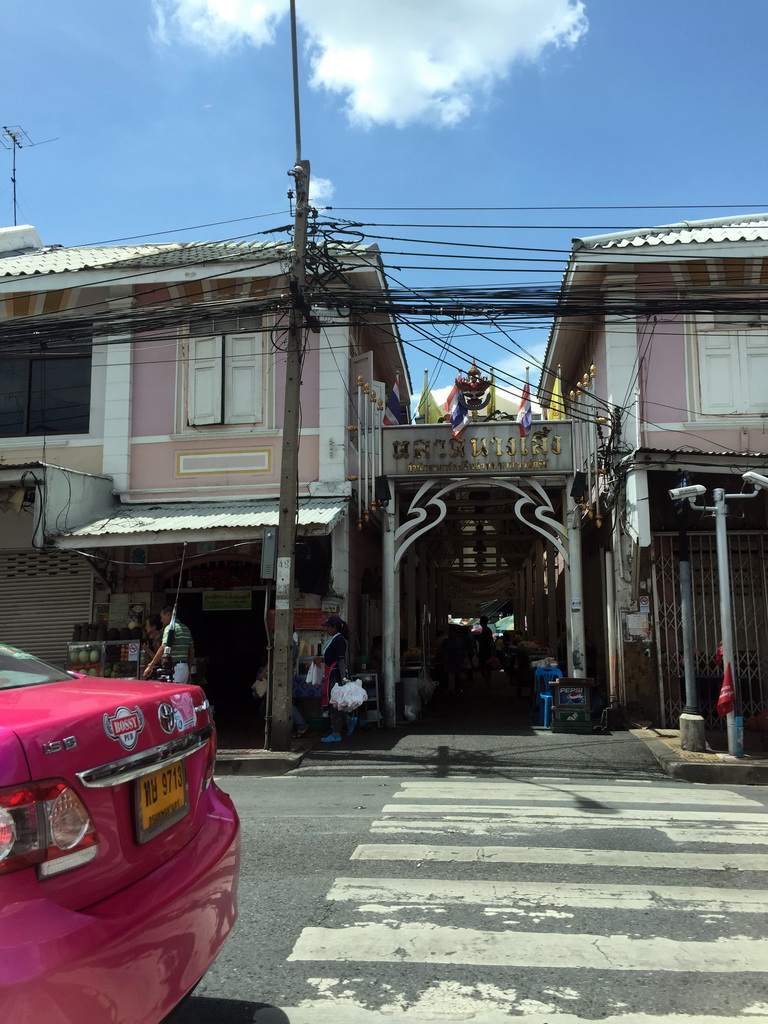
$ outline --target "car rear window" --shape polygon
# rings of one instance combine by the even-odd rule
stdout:
[[[6,645],[0,645],[0,690],[44,684],[64,680],[70,678],[65,671],[43,662],[20,650]]]

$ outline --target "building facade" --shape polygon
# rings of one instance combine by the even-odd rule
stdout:
[[[292,300],[288,276],[290,245],[259,242],[170,243],[63,248],[43,245],[33,227],[0,230],[0,325],[6,371],[0,399],[0,637],[53,661],[63,661],[75,625],[117,630],[169,602],[178,601],[179,616],[191,626],[210,678],[246,694],[268,647],[269,610],[273,605],[271,577],[263,562],[263,539],[278,525],[287,316]],[[380,552],[373,455],[385,394],[399,374],[401,398],[408,409],[408,376],[397,328],[386,316],[357,317],[335,301],[331,277],[351,290],[381,291],[385,283],[376,247],[351,245],[308,250],[307,267],[316,285],[304,332],[299,443],[295,605],[304,612],[303,651],[319,643],[318,613],[338,609],[349,621],[357,654],[366,646],[381,605],[369,571]]]
[[[575,240],[562,287],[560,309],[549,340],[539,397],[546,408],[561,391],[566,415],[573,419],[584,557],[587,644],[593,647],[599,672],[617,699],[642,705],[649,719],[674,727],[686,704],[679,578],[687,547],[692,585],[693,652],[697,696],[707,727],[719,726],[716,704],[723,673],[721,642],[723,638],[715,510],[718,491],[725,495],[733,658],[745,717],[759,712],[768,698],[768,601],[766,492],[743,480],[744,472],[765,473],[768,462],[768,214],[759,214],[658,227]],[[694,503],[672,500],[668,491],[683,484],[701,486],[702,494]]]

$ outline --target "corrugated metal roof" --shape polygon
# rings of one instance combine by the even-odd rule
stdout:
[[[196,532],[217,529],[256,529],[278,525],[279,505],[278,500],[254,500],[250,501],[211,502],[188,503],[184,502],[123,505],[111,516],[98,519],[73,531],[60,534],[60,538],[100,539],[126,537],[141,534]],[[347,503],[342,499],[314,499],[299,502],[298,528],[320,528],[328,534],[347,511]]]
[[[592,236],[573,240],[573,249],[637,248],[647,246],[716,242],[768,241],[768,213],[753,213],[734,217],[685,222],[643,229]]]
[[[635,450],[633,457],[638,458],[646,455],[661,456],[668,462],[671,455],[678,460],[683,460],[691,458],[731,459],[752,460],[761,460],[765,462],[768,458],[768,453],[761,453],[753,451],[743,451],[719,449],[715,450],[708,450],[688,448],[659,448],[643,447]]]
[[[207,241],[203,242],[71,247],[51,246],[21,255],[3,257],[0,253],[0,276],[33,276],[85,270],[107,270],[164,267],[185,267],[210,263],[244,263],[265,262],[287,256],[291,242],[239,241]],[[349,254],[375,251],[375,247],[356,242],[333,246],[337,251]]]

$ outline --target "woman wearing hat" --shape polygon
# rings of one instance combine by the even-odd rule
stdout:
[[[346,665],[348,646],[345,635],[346,625],[339,615],[332,614],[327,617],[321,626],[327,631],[328,639],[323,649],[322,657],[315,659],[317,663],[324,667],[323,693],[323,704],[329,706],[331,732],[320,741],[324,742],[340,742],[345,713],[329,705],[329,696],[334,684],[342,683],[347,674]]]

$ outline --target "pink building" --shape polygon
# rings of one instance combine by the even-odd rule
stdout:
[[[647,718],[675,727],[686,703],[678,557],[687,532],[692,582],[693,671],[701,710],[709,727],[721,721],[715,710],[723,669],[718,650],[722,636],[714,503],[717,490],[750,497],[726,499],[734,671],[739,680],[745,717],[762,709],[768,696],[768,509],[766,492],[741,478],[748,472],[768,473],[768,213],[665,226],[575,240],[562,287],[561,310],[550,335],[539,399],[548,407],[553,389],[561,388],[567,416],[573,418],[584,557],[585,627],[597,674],[607,679],[616,698],[642,703]],[[703,487],[694,504],[711,508],[702,512],[668,495],[680,482]]]
[[[285,323],[291,301],[287,273],[289,244],[246,241],[66,247],[43,245],[33,227],[0,230],[0,319],[6,366],[0,399],[0,637],[50,660],[64,660],[75,623],[126,629],[128,621],[156,610],[179,592],[179,616],[191,626],[212,680],[228,680],[233,707],[249,689],[267,647],[265,616],[271,600],[270,579],[262,575],[263,532],[277,526],[282,447]],[[409,407],[409,377],[396,326],[387,315],[350,313],[350,293],[385,287],[377,247],[351,244],[308,254],[308,269],[317,283],[329,279],[308,316],[302,377],[295,602],[312,624],[322,611],[340,611],[351,623],[353,655],[361,655],[380,628],[380,584],[376,584],[381,545],[375,493],[374,449],[384,400],[399,374],[401,399]],[[318,645],[319,632],[315,626],[299,637],[302,653]]]

